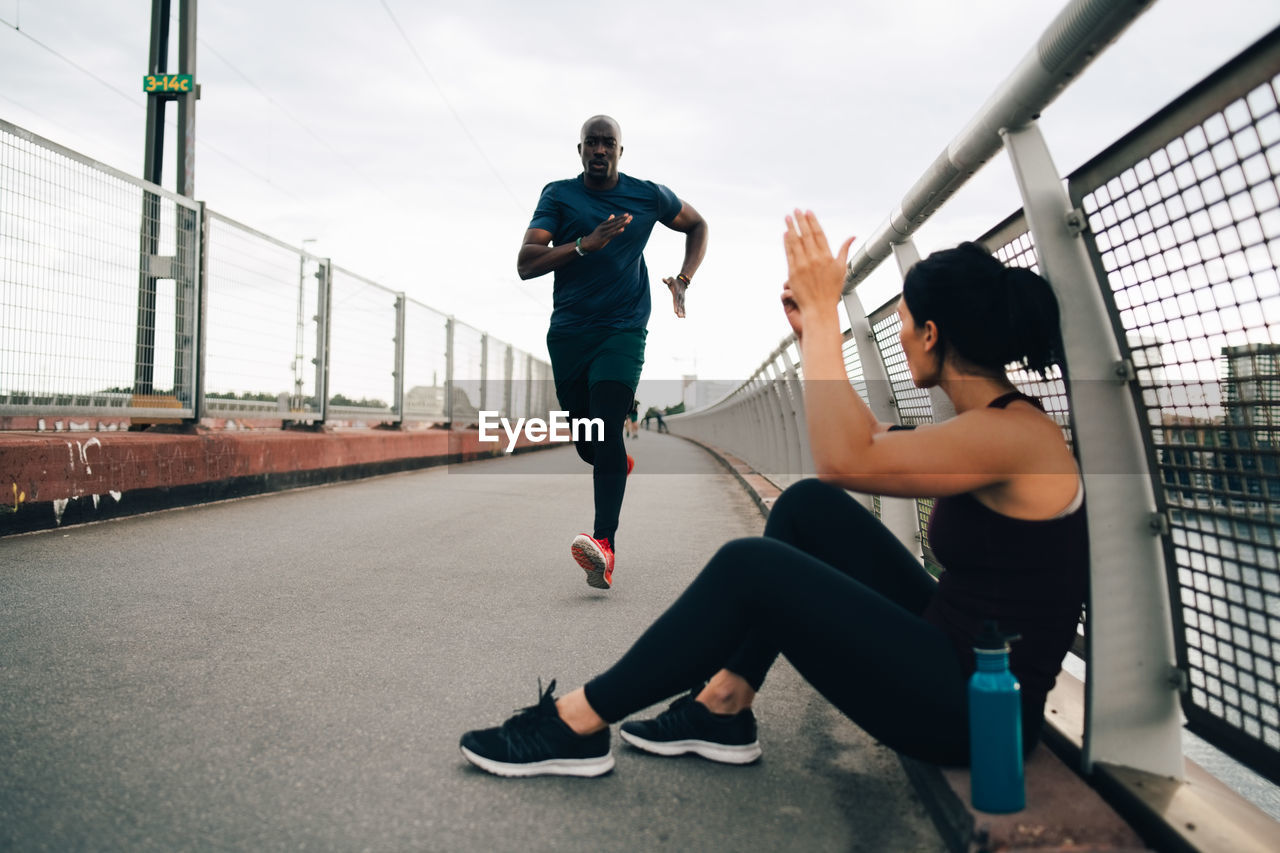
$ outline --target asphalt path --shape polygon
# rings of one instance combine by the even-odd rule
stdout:
[[[610,851],[669,850],[936,851],[944,848],[894,757],[833,710],[782,660],[756,702],[764,757],[752,767],[727,767],[693,757],[662,759],[633,751],[614,736],[615,771],[601,779],[502,779],[471,768],[457,750],[463,730],[496,724],[536,699],[540,677],[567,691],[608,666],[686,585],[721,543],[762,531],[762,517],[739,484],[702,449],[676,438],[647,433],[627,445],[638,461],[624,503],[614,590],[592,590],[568,554],[573,535],[591,528],[591,480],[568,448],[214,504],[0,539],[0,850]]]

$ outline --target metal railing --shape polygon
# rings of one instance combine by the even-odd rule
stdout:
[[[893,324],[897,297],[871,313],[863,309],[855,288],[892,254],[902,273],[918,258],[910,236],[1000,146],[1007,150],[1026,206],[977,239],[1005,263],[1034,268],[1051,282],[1062,306],[1069,378],[1013,376],[1018,386],[1043,400],[1077,452],[1089,497],[1091,561],[1083,763],[1106,762],[1182,779],[1181,716],[1191,730],[1275,782],[1280,780],[1280,445],[1280,75],[1280,30],[1274,31],[1069,177],[1065,193],[1034,120],[1062,88],[1055,81],[1073,76],[1147,4],[1074,2],[1066,8],[1030,54],[849,263],[844,306],[849,321],[845,349],[849,378],[880,420],[906,424],[950,417],[945,399],[912,386]],[[813,470],[806,446],[780,449],[779,442],[804,433],[798,385],[794,385],[795,340],[788,337],[741,387],[706,409],[670,418],[671,430],[733,452],[782,487]],[[924,528],[929,502],[875,497],[866,500],[905,544],[931,560]]]
[[[474,423],[479,409],[514,418],[545,415],[552,406],[550,365],[412,299],[218,213],[0,120],[0,416],[102,416],[134,420],[223,418],[305,423]]]

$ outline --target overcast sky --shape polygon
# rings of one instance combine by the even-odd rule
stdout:
[[[869,235],[1021,59],[1063,5],[1059,0],[928,0],[699,3],[665,0],[615,5],[516,0],[428,2],[422,0],[204,0],[199,11],[196,196],[216,211],[295,245],[314,237],[311,251],[544,358],[552,276],[521,283],[515,273],[515,255],[542,185],[580,172],[575,146],[583,118],[604,111],[623,127],[622,172],[665,183],[711,224],[709,253],[689,295],[688,319],[676,321],[660,277],[678,272],[683,236],[657,228],[646,255],[656,286],[645,378],[744,379],[787,333],[776,299],[785,270],[780,238],[783,215],[797,205],[817,211],[833,235]],[[0,0],[0,117],[131,174],[141,174],[150,5],[146,0]],[[1057,166],[1065,174],[1280,23],[1276,0],[1159,0],[1047,111],[1041,122]],[[916,238],[922,254],[976,236],[1020,206],[1004,157],[993,160]],[[888,269],[865,285],[868,310],[891,295]]]

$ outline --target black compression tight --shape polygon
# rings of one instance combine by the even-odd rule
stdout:
[[[616,533],[626,485],[626,453],[623,435],[623,425],[634,399],[634,390],[622,382],[602,380],[589,387],[588,412],[570,412],[570,418],[588,417],[601,420],[604,426],[603,441],[583,440],[575,442],[575,448],[582,459],[593,466],[593,483],[595,514],[592,536],[597,539],[608,538],[616,548]]]
[[[605,721],[614,722],[703,682],[722,667],[736,673],[758,690],[779,651],[829,701],[877,740],[902,753],[940,764],[968,763],[968,735],[965,674],[945,634],[920,616],[933,592],[934,581],[886,528],[841,489],[808,479],[788,489],[775,503],[763,538],[738,539],[722,547],[690,586],[612,668],[584,685],[588,702]]]

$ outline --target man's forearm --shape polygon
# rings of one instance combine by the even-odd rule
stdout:
[[[566,265],[578,257],[574,243],[567,243],[555,247],[536,244],[526,244],[522,246],[517,258],[517,269],[519,277],[524,280],[540,276]]]
[[[692,279],[699,267],[705,255],[707,246],[709,229],[705,221],[701,221],[691,228],[686,234],[685,254],[680,273],[687,279]]]

